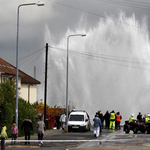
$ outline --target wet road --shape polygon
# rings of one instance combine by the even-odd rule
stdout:
[[[5,150],[16,149],[16,150],[29,149],[27,150],[33,149],[37,149],[50,150],[48,149],[57,150],[83,150],[103,150],[101,149],[110,150],[146,150],[150,149],[150,134],[140,134],[142,133],[135,134],[134,135],[132,131],[130,134],[126,134],[121,130],[115,131],[111,131],[104,129],[103,130],[102,134],[99,138],[95,138],[92,131],[86,132],[75,132],[67,133],[61,130],[50,130],[46,131],[44,138],[44,140],[93,140],[95,141],[79,142],[64,142],[52,143],[44,142],[43,146],[38,146],[38,143],[33,142],[25,147],[24,143],[19,143],[15,146],[10,145],[10,143],[7,143]],[[37,140],[37,136],[32,136],[31,140]],[[24,139],[24,137],[20,138],[18,139]]]

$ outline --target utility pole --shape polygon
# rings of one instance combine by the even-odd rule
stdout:
[[[46,105],[47,91],[47,66],[48,62],[47,64],[48,58],[48,43],[46,43],[46,51],[45,64],[45,85],[44,98],[44,122],[46,126]]]

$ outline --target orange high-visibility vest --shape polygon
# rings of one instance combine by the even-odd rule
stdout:
[[[121,122],[121,118],[119,117],[122,116],[117,114],[116,116],[116,120],[114,121],[118,121]]]

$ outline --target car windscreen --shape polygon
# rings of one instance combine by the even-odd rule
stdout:
[[[69,121],[84,121],[84,115],[70,115]]]

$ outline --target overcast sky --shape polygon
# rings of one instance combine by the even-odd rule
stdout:
[[[108,1],[100,0],[42,0],[45,2],[45,6],[41,7],[35,6],[24,6],[20,8],[20,15],[19,20],[20,18],[19,33],[19,57],[21,58],[35,51],[44,47],[46,42],[50,45],[59,43],[62,38],[64,38],[66,32],[69,28],[72,31],[77,31],[80,22],[80,29],[84,23],[83,27],[88,29],[93,28],[98,24],[99,20],[107,15],[111,15],[118,16],[120,11],[125,12],[127,16],[131,16],[134,12],[136,18],[140,21],[146,15],[149,26],[149,14],[150,5],[148,0],[136,1],[132,0],[116,0],[112,1],[106,0]],[[0,45],[1,57],[7,61],[15,61],[16,40],[17,16],[17,8],[20,4],[27,3],[38,2],[35,0],[26,0],[22,1],[18,0],[1,0],[0,3],[1,8],[0,11]],[[49,29],[51,35],[49,39],[45,36]]]
[[[36,66],[36,77],[41,83],[41,89],[38,93],[38,95],[43,95],[44,83],[45,46],[47,42],[51,47],[58,47],[63,49],[67,49],[67,39],[68,35],[83,32],[87,34],[86,39],[77,38],[70,41],[70,47],[76,45],[76,49],[83,48],[88,52],[91,53],[90,49],[95,50],[102,46],[107,50],[112,41],[115,46],[114,50],[118,49],[117,53],[110,52],[110,47],[108,51],[101,51],[96,53],[101,53],[116,56],[119,54],[122,58],[126,56],[128,57],[134,54],[138,55],[138,59],[140,57],[149,59],[149,38],[143,36],[138,33],[119,25],[118,21],[123,24],[134,29],[141,29],[143,35],[145,31],[145,36],[149,35],[150,21],[149,15],[150,13],[150,4],[149,0],[42,0],[45,2],[45,6],[40,7],[36,6],[26,6],[20,7],[19,20],[20,18],[19,31],[19,68],[30,75],[34,76],[34,66]],[[80,102],[84,99],[85,94],[90,100],[96,95],[95,99],[99,99],[103,94],[102,98],[104,102],[109,99],[115,100],[114,98],[122,99],[124,93],[128,93],[128,101],[132,99],[139,100],[143,99],[144,95],[148,101],[150,93],[148,92],[149,83],[147,86],[149,79],[142,81],[143,87],[148,87],[138,96],[137,91],[141,91],[140,84],[137,90],[129,94],[129,92],[138,87],[136,84],[138,79],[142,80],[146,77],[143,75],[149,76],[149,71],[147,74],[144,72],[132,72],[131,76],[132,80],[130,78],[122,79],[122,76],[133,69],[124,70],[119,68],[120,66],[116,68],[110,67],[105,64],[103,65],[104,69],[97,72],[93,69],[95,65],[89,64],[88,60],[85,67],[84,65],[80,68],[79,68],[71,62],[70,64],[75,71],[77,78],[83,77],[79,80],[84,82],[74,90],[72,86],[71,93],[76,93]],[[1,58],[2,58],[15,66],[16,55],[17,17],[17,7],[21,4],[39,2],[34,0],[25,0],[22,2],[19,0],[0,0],[0,46]],[[65,66],[67,62],[63,61],[67,58],[55,49],[49,49],[50,60],[49,65],[49,72],[52,74],[48,74],[50,84],[48,85],[54,88],[50,90],[56,89],[51,93],[49,92],[51,103],[53,105],[58,104],[62,97],[64,105],[65,97],[65,85]],[[100,80],[104,81],[104,87],[108,81],[108,86],[113,80],[112,85],[114,85],[118,78],[118,81],[124,81],[125,86],[123,87],[123,84],[118,82],[118,87],[122,87],[124,90],[128,89],[129,91],[117,91],[120,95],[118,96],[114,95],[115,91],[113,86],[109,88],[110,95],[105,94],[107,87],[99,96],[99,91],[95,92],[98,88],[102,89],[101,83],[97,84],[95,79],[92,83],[87,83],[92,80],[89,70],[95,72],[95,78],[102,73],[107,68],[107,73],[101,76]],[[137,54],[137,48],[141,48],[140,50],[146,50]],[[73,81],[72,85],[76,85],[74,77],[70,75]],[[127,43],[128,44],[120,45],[119,41]],[[105,40],[101,43],[103,38],[108,38],[109,41]],[[118,19],[119,16],[123,17],[127,19]],[[109,16],[114,22],[110,23]],[[57,55],[64,56],[64,58],[59,58]],[[118,73],[120,70],[121,74],[117,76],[116,72]],[[97,34],[103,34],[103,37],[96,35]],[[127,51],[131,49],[132,50],[132,54]],[[117,37],[121,38],[118,40],[113,38]],[[91,86],[96,85],[95,90]],[[91,66],[87,72],[88,65]],[[114,73],[109,71],[115,69]],[[141,47],[140,46],[141,40],[143,43]],[[89,90],[93,94],[89,95]],[[55,79],[50,78],[54,75]],[[78,47],[77,41],[81,47]],[[115,42],[118,42],[118,48]],[[132,31],[131,35],[127,34]],[[98,63],[97,67],[102,64]],[[79,87],[83,87],[81,91]],[[78,95],[82,91],[81,96]],[[96,44],[93,47],[92,43]],[[102,31],[102,25],[104,26]],[[83,65],[86,62],[82,62]],[[130,74],[126,74],[127,77]],[[133,77],[137,75],[135,79]],[[84,79],[86,75],[87,79]],[[119,15],[123,13],[124,15]],[[43,98],[43,96],[38,98]],[[108,102],[109,106],[110,102]]]

